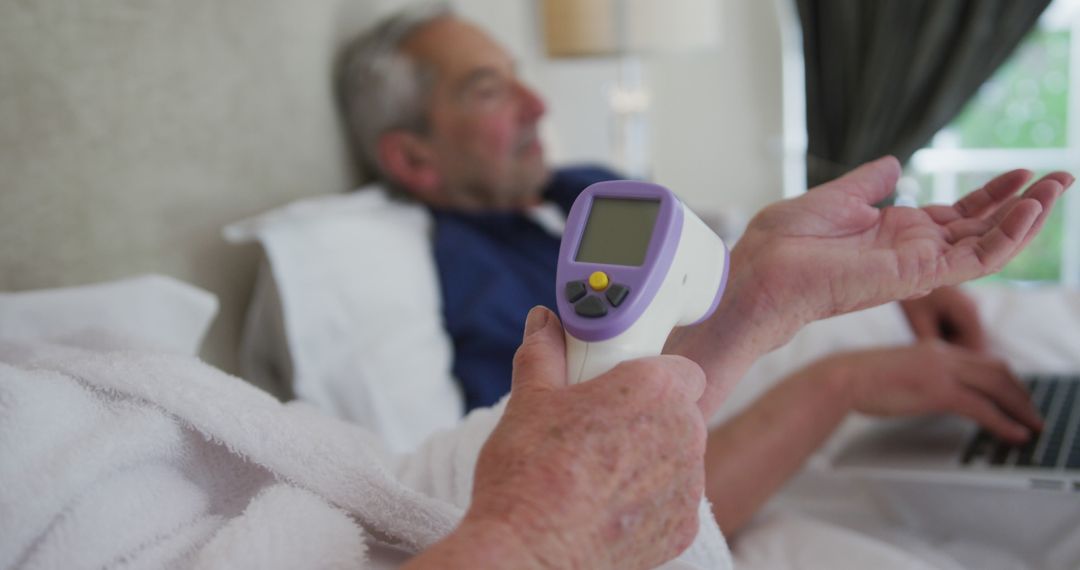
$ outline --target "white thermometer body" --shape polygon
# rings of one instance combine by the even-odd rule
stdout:
[[[673,327],[692,324],[710,316],[718,304],[727,279],[728,253],[723,241],[671,192],[660,185],[634,181],[611,181],[592,185],[583,192],[571,208],[560,250],[556,285],[559,311],[566,331],[568,374],[571,382],[581,382],[605,373],[622,361],[660,354]]]

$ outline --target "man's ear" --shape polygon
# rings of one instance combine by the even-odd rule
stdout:
[[[416,134],[405,130],[395,130],[383,134],[378,140],[377,149],[379,162],[389,178],[418,199],[426,203],[436,203],[441,179],[430,146]]]

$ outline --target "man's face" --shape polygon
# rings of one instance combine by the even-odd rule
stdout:
[[[519,209],[535,203],[548,176],[537,128],[539,120],[545,112],[544,102],[516,77],[513,59],[497,43],[477,27],[456,18],[446,17],[430,23],[413,34],[404,45],[405,53],[435,72],[435,83],[428,102],[428,116],[431,129],[425,140],[429,144],[447,204],[462,209]]]

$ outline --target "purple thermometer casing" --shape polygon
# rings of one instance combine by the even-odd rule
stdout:
[[[637,181],[619,180],[602,182],[591,185],[580,194],[570,210],[559,253],[556,281],[557,306],[565,329],[575,338],[588,342],[608,340],[626,331],[643,314],[657,294],[672,263],[681,238],[684,216],[682,203],[671,191],[660,185]],[[659,207],[643,263],[638,266],[577,262],[576,258],[593,204],[596,198],[659,201]],[[607,274],[611,283],[625,286],[630,290],[624,301],[616,307],[607,305],[608,314],[600,318],[589,318],[578,315],[565,294],[567,283],[587,280],[594,271],[601,271]]]

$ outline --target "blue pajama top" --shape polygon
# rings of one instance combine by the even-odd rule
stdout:
[[[434,254],[442,291],[444,325],[452,340],[454,351],[453,373],[463,389],[467,410],[496,404],[510,390],[513,356],[520,343],[528,310],[537,305],[543,305],[556,312],[555,280],[560,240],[522,213],[493,213],[475,214],[435,210],[434,215]],[[617,174],[605,168],[588,166],[560,169],[555,171],[543,194],[545,200],[555,203],[566,214],[577,197],[586,187],[596,182],[620,178]]]

